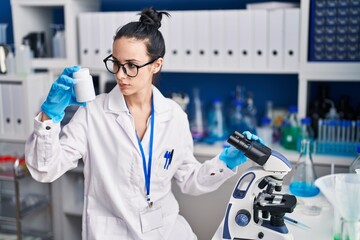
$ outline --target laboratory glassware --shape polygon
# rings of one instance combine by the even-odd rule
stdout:
[[[314,139],[314,132],[311,125],[311,119],[310,117],[306,117],[301,119],[300,129],[298,138],[297,143],[297,148],[300,152],[301,148],[301,143],[303,139],[307,139],[310,140],[310,145],[313,143]]]
[[[217,98],[213,99],[213,104],[212,108],[209,113],[208,124],[209,130],[208,128],[209,134],[209,135],[207,139],[206,138],[206,142],[210,143],[214,143],[219,141],[223,141],[226,139],[227,135],[226,128],[225,117],[223,113],[223,105],[221,100]]]
[[[302,197],[309,197],[316,196],[320,191],[318,187],[314,183],[317,177],[315,171],[311,153],[310,144],[310,140],[304,139],[301,143],[301,150],[299,158],[295,166],[293,175],[291,179],[289,188],[291,193],[297,196]]]
[[[298,121],[297,114],[298,110],[296,106],[290,106],[288,110],[289,114],[287,118],[283,124],[282,129],[281,144],[284,148],[292,150],[297,150],[297,142],[300,129],[299,123]]]
[[[351,164],[349,168],[349,172],[351,173],[355,173],[360,174],[360,145],[358,145],[357,148],[357,155],[356,157]]]

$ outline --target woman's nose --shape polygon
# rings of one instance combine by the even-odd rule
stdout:
[[[126,75],[125,70],[123,66],[120,66],[119,70],[116,75],[119,79],[122,79],[127,77],[127,73]]]

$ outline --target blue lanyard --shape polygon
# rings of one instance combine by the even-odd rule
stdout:
[[[137,138],[139,147],[141,152],[143,163],[143,170],[145,179],[146,195],[146,199],[148,203],[149,207],[151,207],[152,203],[150,197],[150,185],[151,171],[152,159],[153,145],[153,141],[154,121],[154,103],[153,98],[152,96],[151,120],[150,137],[149,156],[148,160],[148,164],[146,164],[146,159],[145,155],[140,139],[136,133]]]

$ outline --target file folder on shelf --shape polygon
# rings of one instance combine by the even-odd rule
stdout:
[[[169,61],[171,61],[170,66],[171,64],[171,69],[178,70],[184,69],[183,66],[183,55],[180,53],[184,50],[183,43],[183,38],[184,32],[182,16],[183,18],[183,12],[181,11],[173,11],[169,13],[172,15],[171,20],[171,25],[170,29],[171,41],[171,49],[169,49]]]
[[[104,14],[103,12],[104,19],[104,23],[102,27],[103,38],[102,45],[101,49],[102,55],[101,59],[103,59],[112,53],[112,46],[116,32],[117,28],[119,27],[118,24],[117,18],[119,14],[119,12],[105,12]],[[102,66],[104,66],[103,64],[102,62]]]
[[[238,48],[239,46],[239,69],[250,69],[252,68],[253,56],[252,47],[253,49],[252,36],[253,32],[251,12],[246,10],[239,10],[239,33],[240,37],[239,42]]]
[[[91,52],[92,46],[91,40],[94,34],[92,33],[90,24],[92,21],[92,15],[89,13],[81,13],[78,18],[79,30],[79,36],[80,62],[83,67],[91,67],[92,63],[92,56]]]
[[[102,48],[104,39],[104,34],[103,30],[105,27],[105,23],[103,15],[101,12],[96,12],[92,13],[88,13],[91,15],[91,23],[90,23],[92,35],[90,42],[90,47],[91,67],[95,67],[99,68],[103,67],[103,63],[102,60],[105,56],[104,50]]]
[[[284,44],[284,9],[275,9],[273,10],[269,10],[268,15],[268,34],[269,38],[268,51],[268,69],[278,70],[283,68],[283,64],[284,58],[283,52],[285,47]]]
[[[211,54],[210,45],[210,11],[206,10],[201,10],[203,11],[197,11],[195,23],[194,24],[196,29],[195,34],[195,38],[196,66],[200,69],[209,69],[210,67],[210,58]]]
[[[224,39],[225,53],[224,51],[225,57],[225,62],[224,60],[225,65],[224,68],[227,69],[238,69],[239,67],[239,42],[240,38],[239,29],[239,10],[228,10],[225,12],[224,19],[224,33],[225,37]]]
[[[284,69],[291,70],[297,70],[299,65],[299,49],[300,27],[300,9],[284,9],[284,35],[285,33],[284,40],[285,47],[284,54]]]
[[[252,65],[253,69],[266,69],[267,67],[267,57],[268,49],[267,51],[268,39],[268,34],[267,19],[268,11],[266,10],[262,10],[258,9],[260,10],[248,10],[251,12],[252,18],[252,25],[253,31],[252,38],[253,44],[252,48],[253,56],[253,63]]]
[[[3,135],[4,133],[4,119],[3,106],[4,103],[2,95],[2,85],[0,82],[0,102],[1,100],[0,105],[0,135]]]
[[[181,57],[183,61],[183,67],[187,69],[193,69],[195,65],[195,41],[196,31],[194,21],[195,23],[196,17],[196,11],[185,11],[182,13],[183,41],[183,49],[180,51]]]
[[[12,92],[12,84],[10,83],[0,83],[1,85],[1,92],[2,90],[1,97],[2,97],[1,101],[3,113],[1,121],[3,122],[3,133],[5,136],[9,135],[13,135],[15,132],[15,128],[13,116],[14,116],[14,110]]]
[[[171,38],[170,32],[171,24],[171,17],[169,17],[163,16],[161,23],[160,32],[161,32],[165,42],[165,53],[163,65],[163,70],[167,70],[171,69],[171,56],[170,49],[172,49],[171,44],[172,43]]]
[[[225,50],[224,41],[224,12],[221,10],[217,10],[215,11],[211,11],[210,14],[210,51],[211,49],[210,56],[210,68],[215,69],[223,69],[225,64],[224,63]]]
[[[24,107],[25,101],[24,88],[22,84],[10,84],[11,91],[11,95],[12,99],[11,100],[13,108],[12,114],[12,118],[14,123],[14,132],[16,136],[23,136],[26,134],[25,129],[25,121],[26,123],[25,115],[26,111],[25,106]]]

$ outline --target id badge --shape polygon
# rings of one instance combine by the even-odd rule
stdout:
[[[155,209],[153,208],[147,208],[146,212],[140,213],[141,222],[142,232],[145,233],[158,228],[162,227],[163,225],[162,211],[161,207],[159,207]]]

